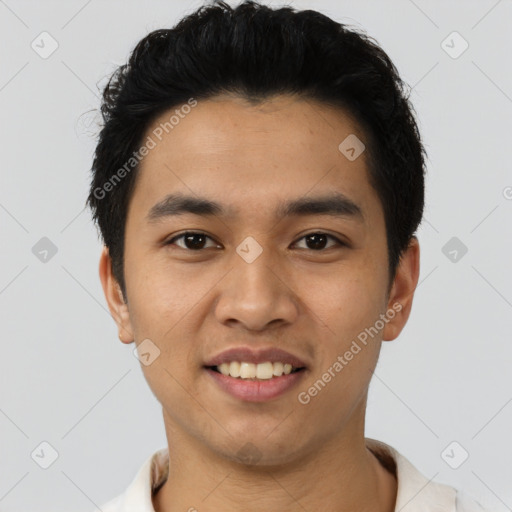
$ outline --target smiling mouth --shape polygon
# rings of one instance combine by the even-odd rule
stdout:
[[[231,362],[226,362],[216,366],[206,366],[205,368],[209,369],[226,376],[242,380],[269,380],[305,370],[305,367],[293,367],[290,363],[273,362],[266,362],[257,364],[244,362],[233,361]]]

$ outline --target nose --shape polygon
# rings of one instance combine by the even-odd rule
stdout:
[[[221,282],[221,286],[215,307],[215,314],[218,321],[232,327],[238,325],[248,330],[255,331],[260,331],[268,329],[270,324],[276,326],[284,324],[292,324],[299,315],[299,301],[293,289],[293,280],[291,276],[274,264],[270,266],[271,262],[265,251],[254,261],[248,263],[239,257],[235,258],[234,267]]]

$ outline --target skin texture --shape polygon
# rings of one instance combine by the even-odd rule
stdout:
[[[171,460],[168,480],[153,499],[156,512],[184,511],[194,507],[201,512],[218,511],[394,511],[397,481],[365,446],[364,429],[368,388],[383,341],[395,340],[407,322],[419,274],[419,244],[415,237],[403,256],[388,297],[387,247],[383,211],[377,194],[369,184],[364,154],[350,162],[337,147],[350,133],[366,140],[356,123],[343,111],[316,102],[282,95],[255,107],[233,96],[221,96],[199,103],[144,158],[127,216],[125,254],[126,305],[111,271],[111,263],[106,248],[100,257],[100,276],[107,301],[123,344],[149,339],[162,351],[150,366],[140,365],[151,389],[161,404]],[[203,368],[205,361],[223,350],[241,345],[257,348],[280,347],[303,359],[308,366],[298,386],[267,402],[252,403],[236,399],[221,390]],[[273,211],[280,201],[335,192],[341,192],[361,207],[365,220],[319,216],[276,218]],[[146,217],[151,207],[172,192],[203,196],[226,205],[230,215],[205,217],[189,214],[164,218],[151,224]],[[298,401],[297,394],[308,389],[348,349],[359,334],[395,304],[402,308],[306,406]],[[235,250],[248,235],[254,238],[264,250],[256,260],[248,264]],[[190,229],[208,235],[200,252],[182,238],[167,246],[163,242]],[[334,236],[349,244],[346,248],[327,238],[325,248],[317,249],[304,235],[321,232]],[[250,441],[259,457],[256,464],[242,464],[236,453]],[[170,118],[165,112],[147,132]]]

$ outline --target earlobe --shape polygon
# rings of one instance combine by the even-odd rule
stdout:
[[[420,261],[420,251],[418,239],[413,235],[406,251],[402,254],[389,297],[386,314],[389,319],[383,330],[383,341],[391,341],[398,337],[405,325],[409,317],[411,311],[415,289],[416,289],[419,277]]]
[[[125,301],[120,287],[112,272],[112,262],[107,247],[104,246],[100,257],[99,266],[99,275],[106,300],[111,314],[117,326],[119,333],[119,339],[124,343],[130,343],[134,341],[133,330],[131,325],[128,307]]]

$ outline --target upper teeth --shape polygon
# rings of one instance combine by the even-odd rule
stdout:
[[[291,364],[284,364],[280,362],[266,362],[257,364],[233,361],[228,363],[226,362],[217,366],[218,370],[224,375],[237,378],[248,379],[254,378],[263,379],[270,379],[274,376],[280,376],[284,374],[290,374],[293,368]]]

